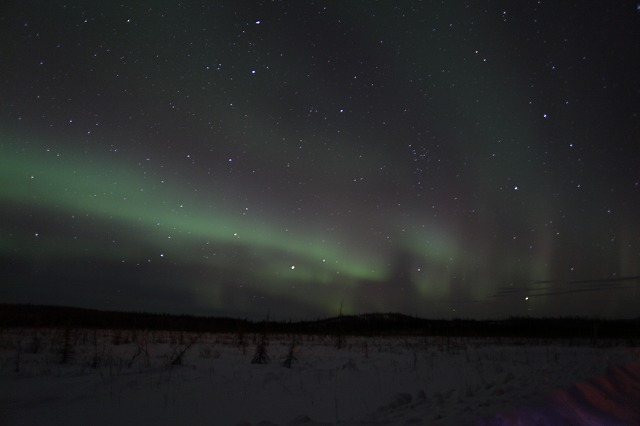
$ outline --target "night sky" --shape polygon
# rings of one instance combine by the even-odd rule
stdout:
[[[625,1],[289,1],[198,1],[74,2],[5,0],[0,11],[0,297],[3,302],[71,305],[103,309],[301,319],[369,312],[399,312],[431,318],[503,318],[511,315],[633,317],[640,313],[640,3]]]

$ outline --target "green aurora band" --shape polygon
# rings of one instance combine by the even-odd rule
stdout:
[[[0,180],[7,183],[0,188],[0,199],[5,203],[26,205],[32,208],[61,212],[73,217],[94,217],[104,225],[115,227],[129,225],[135,227],[148,245],[155,247],[157,253],[180,256],[185,259],[207,261],[198,253],[202,244],[248,247],[259,257],[261,252],[276,253],[276,257],[288,262],[273,262],[267,269],[274,274],[281,274],[278,279],[309,280],[327,283],[331,271],[352,280],[384,280],[385,276],[382,259],[360,259],[357,250],[349,250],[336,243],[311,235],[298,235],[239,213],[233,214],[229,205],[221,206],[215,195],[189,194],[187,188],[151,184],[149,176],[125,169],[120,165],[94,159],[90,163],[72,153],[55,153],[43,148],[32,150],[8,148],[6,141],[0,148]],[[49,256],[61,255],[60,248],[52,248]],[[118,255],[112,250],[101,250],[103,255]],[[255,271],[262,278],[265,271]],[[172,251],[171,246],[177,246],[178,250]],[[97,255],[91,251],[84,255]],[[11,248],[5,244],[4,250]]]

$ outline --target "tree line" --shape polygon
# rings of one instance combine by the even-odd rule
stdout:
[[[222,333],[260,333],[267,328],[271,334],[320,334],[373,336],[396,335],[412,335],[466,337],[568,338],[589,339],[640,339],[640,318],[619,320],[581,317],[556,317],[552,318],[514,317],[500,320],[448,319],[428,319],[396,313],[376,313],[356,315],[346,315],[309,321],[280,321],[270,320],[256,321],[239,318],[163,314],[140,312],[107,311],[72,307],[20,304],[0,304],[0,327],[53,328],[129,329]]]

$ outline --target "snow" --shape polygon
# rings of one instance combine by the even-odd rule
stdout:
[[[262,335],[202,334],[150,331],[80,330],[5,330],[0,331],[0,423],[4,425],[173,425],[178,424],[201,425],[425,425],[585,424],[640,424],[640,348],[627,346],[620,340],[597,346],[585,341],[532,341],[513,339],[482,339],[435,337],[363,337],[343,336],[343,348],[337,349],[335,336],[267,336],[269,364],[251,363]],[[292,368],[282,366],[294,343]],[[66,350],[66,363],[61,363]]]

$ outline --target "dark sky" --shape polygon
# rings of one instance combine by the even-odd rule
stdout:
[[[575,315],[626,317],[637,315],[640,302],[640,3],[625,1],[334,1],[330,2],[212,1],[61,2],[49,1],[4,1],[0,9],[0,296],[3,301],[73,305],[98,308],[297,319],[351,313],[394,311],[426,317],[500,318],[512,315]]]

